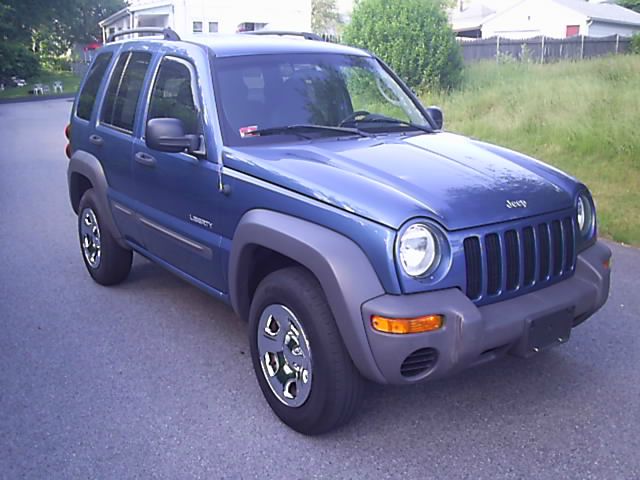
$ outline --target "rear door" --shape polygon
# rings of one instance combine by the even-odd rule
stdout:
[[[109,50],[100,52],[92,63],[80,89],[80,93],[77,98],[72,119],[71,142],[74,150],[82,150],[94,155],[99,154],[97,147],[90,141],[90,137],[93,132],[95,125],[95,116],[94,107],[102,84],[106,82],[105,77],[108,71],[109,66],[114,56],[114,52]]]
[[[221,268],[219,264],[219,247],[221,239],[217,219],[220,197],[217,187],[219,168],[213,151],[207,152],[206,129],[203,122],[201,93],[198,78],[193,61],[187,57],[170,54],[163,57],[160,61],[152,83],[144,126],[149,119],[167,117],[181,119],[186,133],[199,135],[201,139],[201,153],[195,155],[184,153],[168,153],[151,149],[146,145],[143,131],[135,143],[133,155],[136,186],[136,198],[140,200],[141,227],[144,233],[144,242],[150,253],[190,276],[220,291],[224,290]]]
[[[104,94],[95,130],[89,138],[103,166],[109,186],[109,195],[115,220],[119,228],[128,239],[140,243],[142,240],[133,211],[135,207],[135,188],[132,168],[133,132],[141,101],[141,94],[152,58],[152,53],[145,51],[128,50],[120,54],[113,69]]]

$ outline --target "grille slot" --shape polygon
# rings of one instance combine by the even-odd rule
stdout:
[[[482,285],[482,263],[479,238],[475,237],[469,237],[464,240],[465,262],[466,265],[467,279],[466,285],[467,289],[467,295],[472,299],[476,299],[480,297]]]
[[[486,233],[479,237],[475,235],[467,237],[463,242],[467,275],[466,292],[469,298],[480,303],[495,302],[505,295],[511,296],[515,292],[525,292],[537,286],[552,282],[567,276],[574,271],[576,259],[575,232],[575,223],[572,216],[564,216],[533,225],[526,225],[520,228],[507,228]]]
[[[563,268],[565,272],[571,270],[573,267],[574,252],[575,248],[574,239],[574,231],[573,222],[571,218],[565,218],[562,223],[563,227],[564,258],[564,268]]]
[[[535,277],[535,262],[536,258],[535,253],[535,241],[532,227],[526,227],[523,231],[524,268],[524,285],[528,286],[533,284]]]
[[[556,220],[551,223],[551,242],[553,258],[553,267],[552,272],[555,277],[560,274],[562,270],[562,256],[563,252],[562,239],[562,232],[561,228],[560,221]]]
[[[404,377],[413,377],[432,369],[438,358],[438,353],[436,349],[430,348],[422,348],[411,353],[403,362],[400,369],[401,373]]]
[[[485,247],[487,263],[487,273],[488,277],[487,286],[487,295],[495,295],[500,291],[502,272],[502,264],[499,238],[497,234],[490,234],[485,237]]]
[[[514,290],[518,287],[519,273],[519,246],[517,234],[515,230],[510,230],[505,233],[506,263],[506,286],[507,290]]]
[[[540,264],[538,279],[540,281],[546,280],[549,275],[550,267],[550,245],[548,228],[546,224],[540,224],[538,228],[539,256],[539,266]]]

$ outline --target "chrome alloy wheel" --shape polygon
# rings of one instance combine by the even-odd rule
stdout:
[[[101,239],[100,230],[95,213],[91,208],[87,207],[81,212],[80,219],[80,237],[81,245],[84,257],[90,267],[96,269],[100,266],[101,254]]]
[[[312,363],[311,352],[306,335],[299,321],[293,312],[283,305],[274,304],[265,308],[260,317],[258,324],[257,347],[263,374],[272,391],[281,402],[290,407],[301,407],[310,395],[312,380]]]

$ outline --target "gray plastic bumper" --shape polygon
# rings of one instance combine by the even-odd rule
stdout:
[[[612,254],[610,250],[603,242],[598,242],[578,255],[575,274],[570,278],[552,286],[508,300],[480,307],[475,306],[458,288],[433,292],[400,296],[384,295],[366,302],[362,307],[362,314],[369,343],[375,361],[386,382],[394,384],[404,384],[442,377],[461,369],[486,362],[508,352],[521,356],[527,356],[534,353],[528,345],[527,337],[531,323],[562,311],[569,311],[575,326],[584,321],[604,304],[609,294],[610,271],[605,264]],[[378,332],[372,328],[370,319],[373,314],[399,318],[408,318],[431,314],[442,314],[445,318],[443,327],[437,331],[407,335],[395,335]],[[424,348],[436,349],[437,360],[432,368],[418,375],[406,377],[401,374],[401,365],[411,353]]]

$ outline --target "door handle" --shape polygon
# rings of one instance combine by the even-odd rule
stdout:
[[[136,162],[146,166],[151,167],[155,166],[156,162],[156,158],[144,152],[139,152],[135,154],[135,158]]]
[[[89,141],[93,144],[97,146],[102,146],[104,142],[103,138],[98,135],[94,134],[93,134],[89,136]]]

